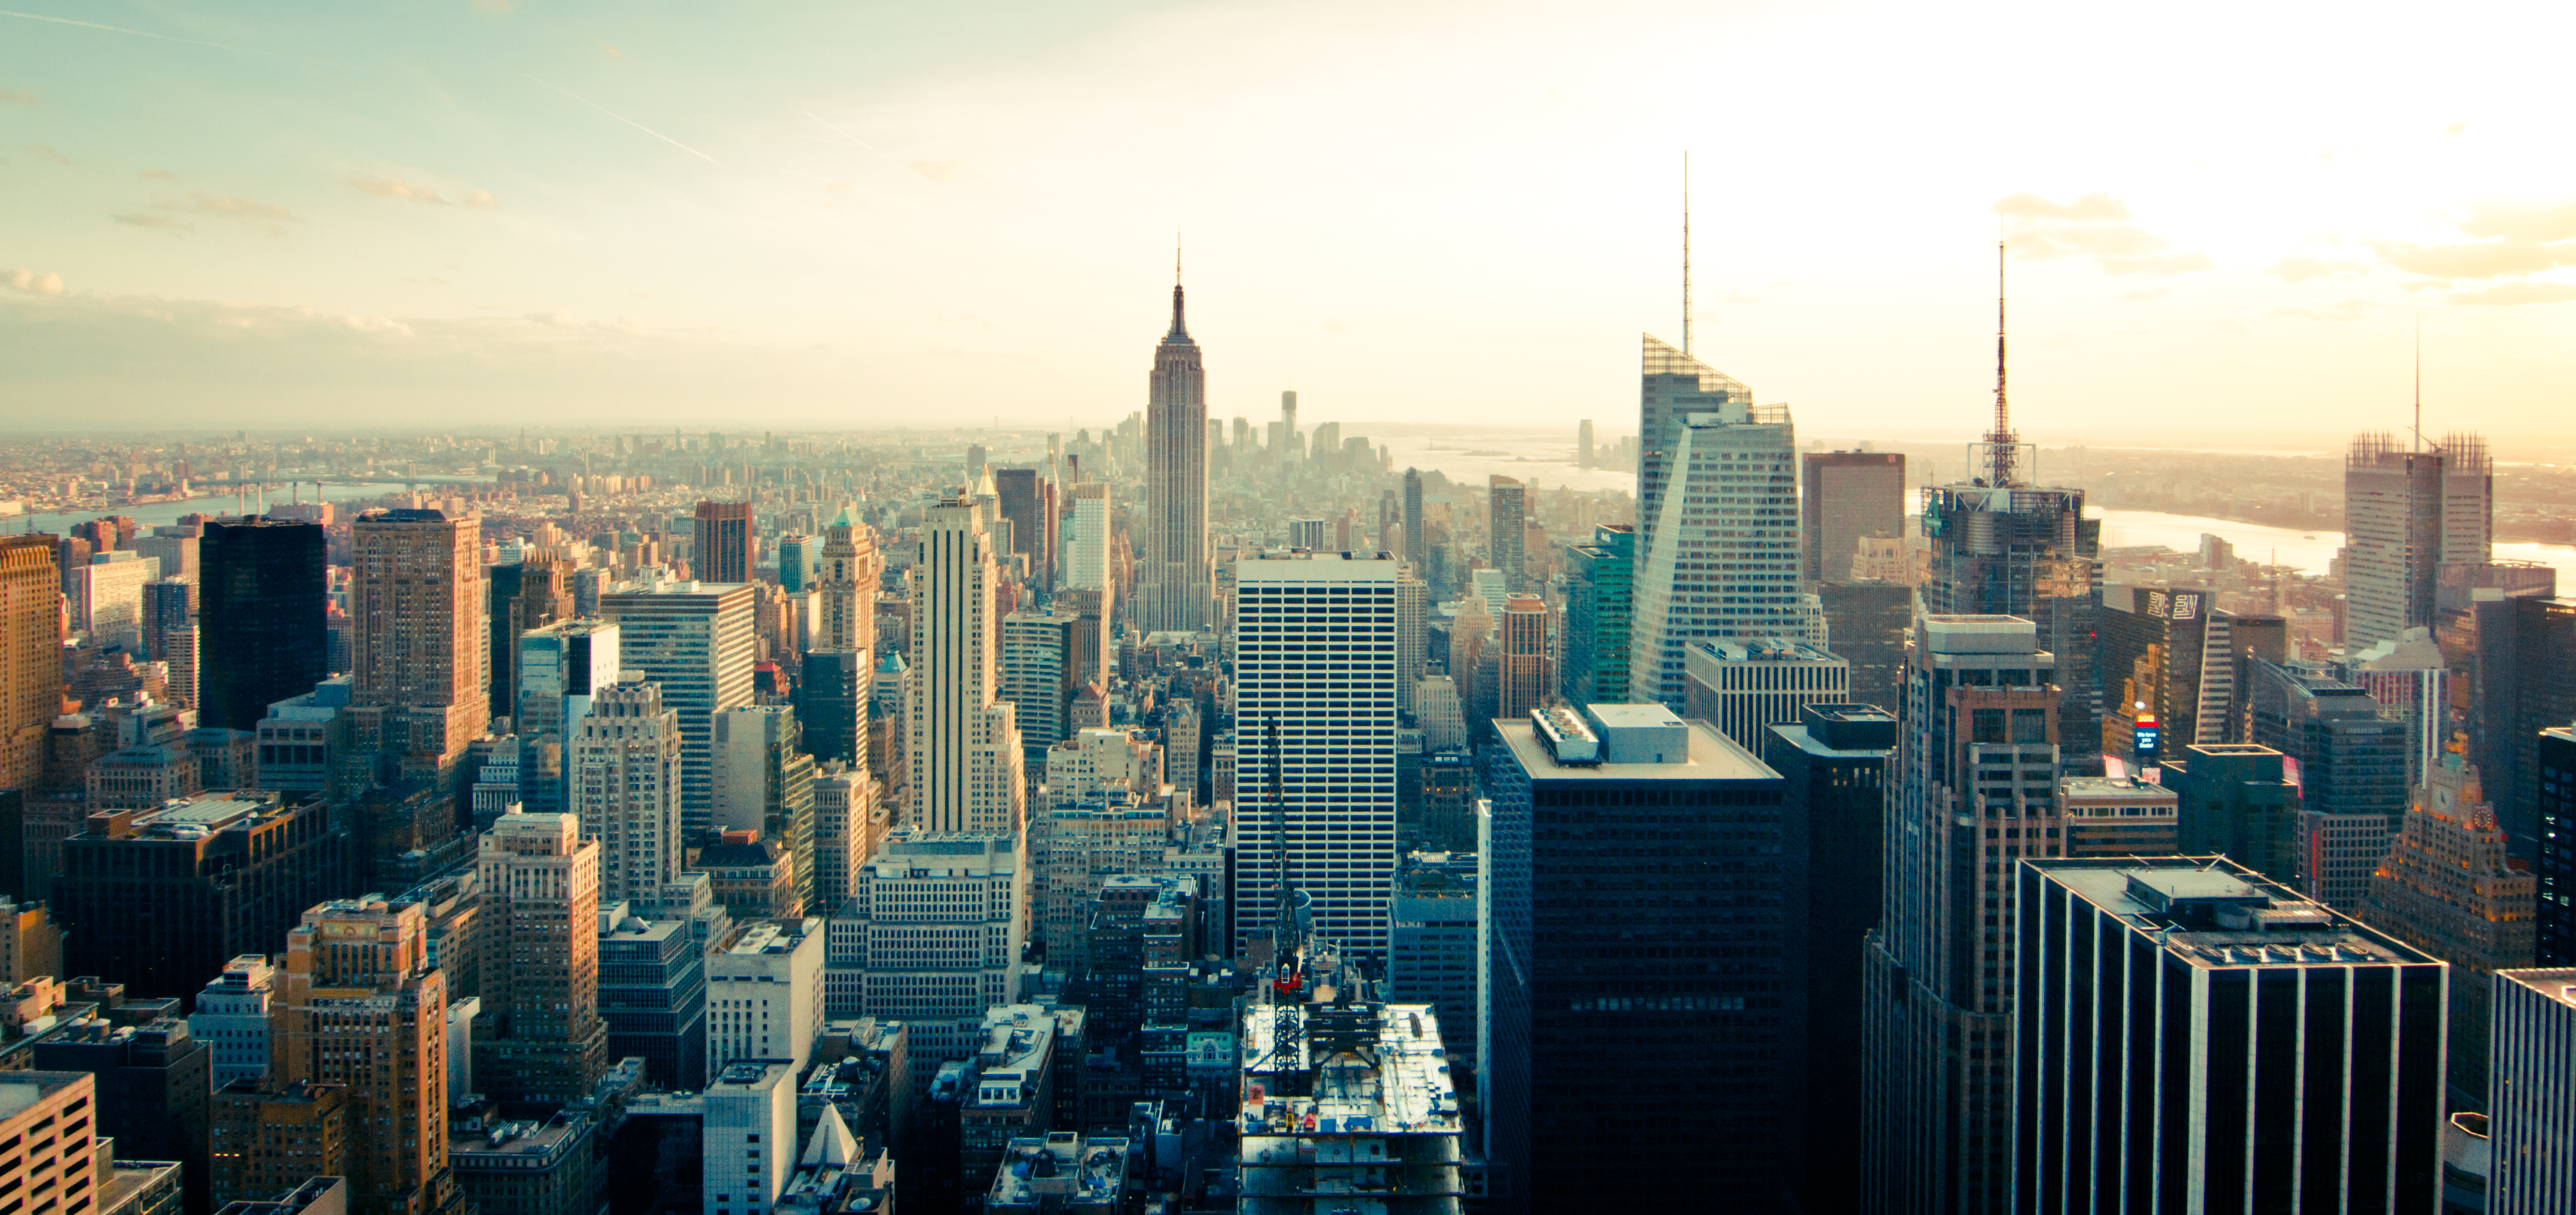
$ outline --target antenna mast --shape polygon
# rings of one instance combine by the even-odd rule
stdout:
[[[2005,242],[1998,240],[1998,315],[1994,429],[1987,437],[1991,452],[1990,483],[1998,487],[2011,484],[2014,476],[2016,436],[2010,427],[2006,386],[2006,339]]]
[[[1688,154],[1686,150],[1683,154],[1682,177],[1682,351],[1687,356],[1692,354],[1692,320],[1690,214],[1688,166]]]
[[[2422,345],[2420,312],[2416,319],[2414,361],[2413,444],[2413,450],[2421,452],[2424,448],[2421,420],[2422,403],[2421,384]]]

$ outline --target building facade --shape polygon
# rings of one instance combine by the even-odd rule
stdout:
[[[681,806],[683,829],[694,834],[710,827],[713,802],[713,718],[717,712],[752,703],[752,679],[756,645],[751,586],[653,580],[628,584],[601,595],[600,611],[619,627],[619,668],[659,685],[664,706],[675,712],[683,744]]]
[[[2347,604],[2342,641],[2353,652],[2380,642],[2398,640],[2407,628],[2435,625],[2439,566],[2487,564],[2492,558],[2492,463],[2483,440],[2475,435],[2446,435],[2437,446],[2401,447],[2391,435],[2377,433],[2358,436],[2347,452],[2345,467],[2345,567]]]
[[[1183,288],[1175,282],[1170,329],[1157,347],[1150,379],[1145,432],[1147,499],[1138,555],[1137,626],[1144,632],[1203,632],[1214,626],[1213,568],[1208,542],[1207,420],[1204,371],[1198,346],[1185,329]]]
[[[1901,539],[1904,534],[1905,458],[1903,454],[1854,451],[1806,452],[1801,458],[1804,577],[1813,583],[1842,583],[1853,579],[1852,563],[1863,539]]]

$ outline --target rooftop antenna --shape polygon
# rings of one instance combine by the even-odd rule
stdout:
[[[1692,322],[1690,214],[1688,175],[1688,153],[1685,149],[1682,159],[1682,319],[1683,354],[1692,355]]]
[[[2415,324],[2413,431],[2414,450],[2420,452],[2424,448],[2421,424],[2422,399],[2421,388],[2422,344],[2421,320],[2419,312]]]
[[[2010,427],[2006,386],[2005,261],[2006,243],[1998,240],[1998,318],[1994,429],[1987,437],[1991,450],[1991,484],[2000,487],[2012,484],[2017,438]]]

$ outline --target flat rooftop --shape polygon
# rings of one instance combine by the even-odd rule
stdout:
[[[1245,1008],[1241,1025],[1245,1067],[1240,1123],[1246,1163],[1291,1163],[1299,1153],[1299,1140],[1323,1136],[1373,1136],[1458,1135],[1461,1128],[1458,1102],[1432,1004],[1355,1005],[1374,1016],[1374,1033],[1357,1049],[1317,1058],[1322,1017],[1347,1011],[1315,1005],[1274,1006],[1255,1003]],[[1288,1071],[1313,1072],[1310,1096],[1281,1096],[1265,1078]],[[1281,1137],[1277,1148],[1258,1147],[1251,1141],[1268,1136]],[[1273,1161],[1262,1153],[1283,1150],[1290,1159]]]
[[[1690,755],[1681,763],[1602,763],[1595,765],[1559,765],[1537,736],[1533,724],[1525,719],[1496,719],[1493,724],[1499,738],[1532,777],[1549,780],[1624,781],[1768,781],[1781,779],[1777,772],[1702,721],[1687,721]],[[1603,706],[1592,706],[1594,713],[1640,708],[1662,716],[1658,719],[1631,723],[1608,721],[1613,728],[1631,724],[1648,726],[1666,724],[1671,714],[1660,706]]]
[[[2026,863],[2141,934],[2152,935],[2168,954],[2202,969],[2292,965],[2377,965],[2432,964],[2438,960],[2222,857],[2038,859]]]

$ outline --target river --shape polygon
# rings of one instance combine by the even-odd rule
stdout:
[[[2318,575],[2325,572],[2344,541],[2340,531],[2307,531],[2227,520],[2147,511],[2103,510],[2095,512],[2103,522],[2101,542],[2105,548],[2159,545],[2186,552],[2197,550],[2201,534],[2214,534],[2233,544],[2238,558],[2266,564],[2275,562]],[[2494,559],[2537,562],[2560,570],[2561,585],[2576,591],[2576,547],[2527,542],[2497,543],[2492,546]]]
[[[95,510],[52,511],[0,517],[0,533],[45,532],[61,534],[75,523],[117,515],[132,518],[143,528],[174,524],[187,514],[230,515],[265,509],[264,504],[283,504],[296,495],[308,502],[316,500],[316,485],[306,481],[293,493],[282,487],[272,489],[264,499],[241,499],[229,494],[201,496],[186,500]],[[334,503],[381,497],[403,491],[409,486],[399,480],[357,483],[324,483],[319,487],[320,500]],[[456,479],[448,478],[434,482],[425,478],[416,483],[423,490],[433,490]]]

